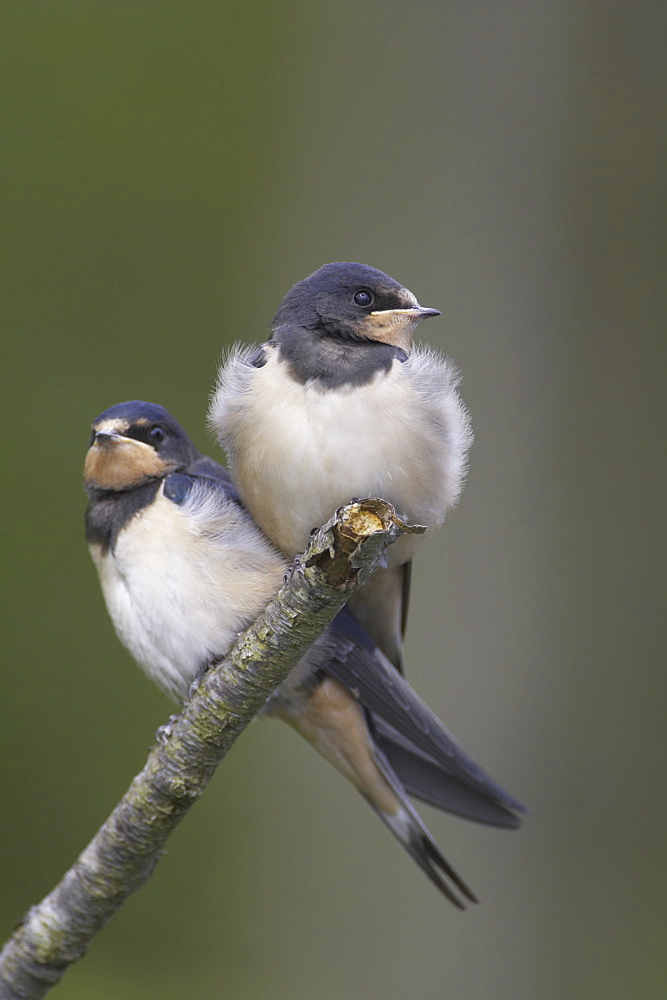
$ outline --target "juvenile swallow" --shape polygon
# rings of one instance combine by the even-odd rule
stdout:
[[[356,497],[383,497],[409,520],[426,526],[428,538],[459,499],[472,437],[469,418],[458,392],[459,374],[453,364],[430,347],[413,345],[414,331],[423,320],[440,314],[438,310],[420,306],[414,294],[384,273],[361,263],[329,263],[295,285],[286,295],[273,320],[271,339],[259,347],[243,345],[232,350],[220,371],[210,411],[210,422],[228,456],[230,469],[244,503],[263,532],[289,558],[305,548],[310,530],[323,524],[339,506]],[[410,563],[418,535],[400,538],[389,550],[387,571],[379,572],[349,601],[355,616],[400,671],[409,589]]]
[[[228,651],[237,633],[250,624],[280,587],[287,567],[286,559],[266,539],[241,502],[228,471],[198,452],[178,422],[162,406],[133,400],[110,408],[95,419],[84,471],[87,492],[86,535],[110,615],[119,638],[150,677],[174,700],[184,702],[195,679]],[[289,723],[354,784],[436,886],[459,908],[476,898],[441,853],[408,798],[408,792],[453,813],[496,826],[517,827],[522,806],[482,771],[413,691],[347,609],[343,610],[270,698],[264,711]],[[399,778],[390,756],[399,761],[403,775]]]

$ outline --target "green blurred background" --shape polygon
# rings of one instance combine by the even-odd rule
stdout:
[[[664,128],[667,5],[659,2],[345,2],[23,3],[0,5],[3,289],[2,442],[10,479],[2,499],[5,657],[1,680],[0,938],[57,880],[123,792],[172,707],[136,668],[113,636],[83,540],[81,470],[91,420],[111,403],[138,397],[162,403],[215,455],[204,424],[207,398],[223,343],[264,339],[274,309],[291,283],[328,260],[358,259],[386,270],[444,313],[423,334],[459,362],[476,433],[469,480],[461,505],[416,564],[408,650],[409,678],[479,760],[534,811],[520,835],[488,830],[424,809],[428,825],[484,904],[463,917],[440,898],[351,788],[288,729],[275,722],[253,723],[173,839],[152,880],[125,905],[51,995],[66,1000],[233,998],[237,1000],[529,1000],[663,998],[666,994],[664,669],[660,653],[658,465],[663,453],[664,304],[659,301],[660,222],[665,197],[658,173],[658,142]]]

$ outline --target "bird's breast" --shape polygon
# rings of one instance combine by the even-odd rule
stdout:
[[[415,375],[415,365],[394,360],[388,372],[380,372],[366,385],[323,389],[315,381],[304,383],[296,381],[273,349],[262,367],[246,370],[244,392],[231,393],[225,413],[227,442],[233,474],[251,514],[270,539],[290,557],[305,548],[310,531],[324,523],[337,507],[355,498],[377,496],[386,499],[411,520],[435,528],[458,495],[464,462],[460,448],[462,408],[458,399],[443,399],[439,393],[424,391]],[[411,553],[394,550],[393,561],[405,561]]]
[[[91,553],[97,566],[105,600],[119,638],[151,678],[175,700],[184,700],[193,681],[209,660],[226,652],[237,633],[252,620],[282,583],[283,562],[266,544],[245,514],[241,517],[238,506],[231,503],[220,511],[218,520],[200,520],[166,498],[160,490],[153,504],[136,514],[120,533],[114,550],[103,551],[99,545],[91,545]]]

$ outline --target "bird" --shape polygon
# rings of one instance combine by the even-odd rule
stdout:
[[[429,538],[460,497],[472,435],[469,415],[459,395],[460,374],[453,363],[429,346],[413,344],[414,332],[423,320],[440,315],[439,310],[420,306],[414,294],[384,272],[358,262],[327,263],[289,289],[274,317],[270,339],[259,346],[235,344],[220,368],[209,411],[209,423],[227,454],[230,471],[244,503],[263,532],[289,559],[304,549],[310,531],[324,523],[338,507],[353,498],[383,497],[409,520],[425,526]],[[398,670],[403,671],[403,637],[406,626],[412,559],[419,535],[406,535],[391,546],[386,569],[378,572],[349,602],[355,616]]]
[[[197,450],[183,428],[167,410],[157,404],[134,400],[110,406],[94,420],[83,472],[88,501],[85,518],[86,536],[110,616],[119,639],[151,679],[174,701],[185,703],[197,679],[228,651],[236,635],[251,623],[281,586],[289,563],[260,530],[244,506],[229,471]],[[453,813],[491,825],[517,828],[522,805],[495,783],[466,752],[397,671],[347,607],[342,610],[269,699],[263,713],[286,721],[351,781],[437,888],[460,910],[478,899],[442,854],[410,800],[410,793]],[[403,776],[399,776],[390,755],[400,759]]]

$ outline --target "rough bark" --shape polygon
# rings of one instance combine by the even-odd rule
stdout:
[[[252,626],[239,636],[226,657],[203,675],[181,713],[161,729],[144,768],[106,821],[54,890],[27,913],[0,955],[0,1000],[24,1000],[43,997],[72,963],[83,956],[93,936],[131,894],[149,878],[162,853],[167,837],[200,795],[221,760],[270,695],[347,600],[379,564],[388,545],[404,532],[420,532],[424,529],[402,523],[389,503],[381,500],[363,500],[343,507],[315,534],[305,554],[296,559],[280,591]]]

